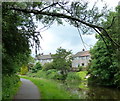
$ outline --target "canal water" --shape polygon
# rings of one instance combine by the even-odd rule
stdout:
[[[77,94],[78,95],[80,99],[119,99],[120,101],[120,89],[110,88],[103,87],[93,86],[89,86],[84,83],[85,84],[77,83],[78,84],[74,83],[69,83],[71,82],[67,83],[66,82],[67,88],[65,88],[74,94]],[[82,87],[83,85],[87,87]]]

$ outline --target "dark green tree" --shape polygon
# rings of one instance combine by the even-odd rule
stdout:
[[[34,25],[32,15],[30,14],[23,14],[19,12],[7,9],[9,8],[7,7],[14,5],[19,5],[17,6],[22,7],[26,6],[22,3],[9,2],[3,2],[2,5],[2,21],[2,43],[3,47],[2,52],[2,68],[3,74],[13,74],[19,71],[20,67],[24,64],[27,64],[28,62],[28,58],[30,54],[30,50],[29,48],[31,44],[30,43],[29,39],[33,37],[36,38],[34,37],[35,33],[35,30],[36,26]]]
[[[42,69],[42,66],[40,62],[37,62],[33,68],[32,67],[32,71],[33,73],[37,72],[37,71]]]
[[[67,74],[71,67],[72,59],[71,53],[72,55],[71,51],[67,51],[67,50],[60,47],[60,48],[57,49],[56,54],[52,56],[53,58],[53,67],[58,70],[60,71],[63,76],[63,80],[66,79]]]
[[[92,50],[91,48],[92,59],[91,64],[89,69],[90,75],[91,73],[90,81],[92,81],[97,84],[99,85],[108,86],[113,86],[120,87],[120,71],[119,60],[119,56],[118,52],[120,48],[120,47],[116,48],[115,47],[109,40],[104,38],[105,40],[98,35],[97,34],[97,38],[98,40],[96,44],[93,48]],[[120,32],[118,29],[120,28],[119,23],[120,25],[119,19],[120,13],[117,12],[120,10],[119,5],[116,9],[116,12],[110,12],[107,18],[107,21],[104,21],[103,24],[104,27],[108,27],[110,28],[106,30],[109,32],[110,37],[116,41],[118,43]],[[111,26],[108,26],[109,25]]]

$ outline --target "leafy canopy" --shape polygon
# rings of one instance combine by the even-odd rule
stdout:
[[[60,47],[60,49],[59,47],[56,51],[56,54],[52,56],[53,58],[53,64],[54,68],[62,72],[60,73],[65,77],[66,77],[69,70],[70,70],[72,61],[72,58],[71,53],[72,55],[71,51],[67,51],[67,50]]]
[[[114,47],[114,46],[110,41],[106,39],[106,42],[108,46],[106,49],[106,46],[104,42],[100,36],[98,34],[97,37],[98,40],[96,44],[91,51],[92,58],[91,65],[89,69],[89,71],[91,75],[91,81],[92,81],[98,84],[99,85],[109,86],[113,86],[120,87],[120,68],[119,59],[120,59],[119,55],[120,51]],[[107,31],[109,32],[111,37],[115,40],[119,43],[119,39],[120,31],[119,32],[120,26],[120,22],[119,18],[120,14],[119,11],[120,13],[120,7],[119,5],[116,9],[116,12],[110,12],[107,18],[107,19],[108,20],[103,22],[104,27],[111,23],[113,17],[115,17],[114,24],[110,26],[110,27]]]

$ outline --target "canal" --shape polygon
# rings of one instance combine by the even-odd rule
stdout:
[[[91,85],[93,86],[88,86],[86,82],[78,83],[73,82],[75,83],[69,83],[71,82],[65,84],[68,86],[66,86],[66,90],[68,90],[74,94],[78,95],[80,99],[120,99],[120,89],[112,88],[103,87],[97,86],[95,86]]]

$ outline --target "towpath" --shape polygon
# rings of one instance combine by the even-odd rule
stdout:
[[[37,85],[35,85],[29,80],[21,78],[22,84],[18,92],[14,98],[14,100],[12,101],[18,101],[18,99],[34,99],[34,101],[36,100],[37,101],[40,99],[40,94],[37,87],[35,86]]]

